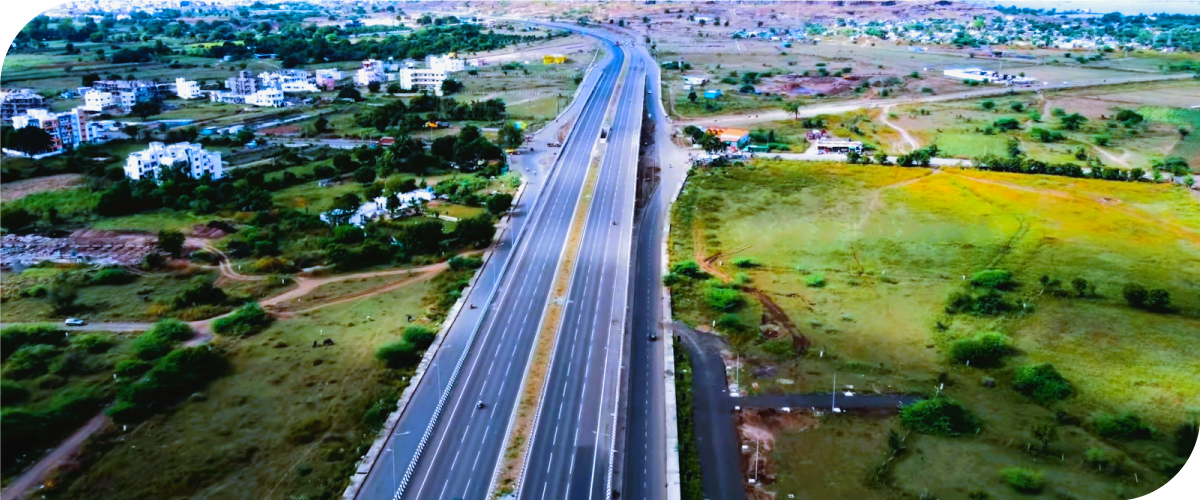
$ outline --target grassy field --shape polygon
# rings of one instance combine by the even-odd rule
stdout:
[[[923,144],[936,143],[945,156],[973,157],[988,153],[1006,156],[1009,137],[1015,138],[1028,157],[1048,162],[1079,162],[1074,153],[1080,149],[1111,167],[1149,169],[1153,161],[1174,154],[1173,150],[1181,141],[1180,126],[1188,126],[1190,116],[1184,110],[1158,107],[1160,103],[1175,106],[1185,106],[1189,93],[1200,92],[1200,82],[1183,81],[1160,83],[1121,85],[1108,88],[1047,92],[1041,98],[1028,94],[992,98],[897,106],[891,109],[893,123],[907,130]],[[1062,130],[1059,119],[1052,112],[1061,108],[1066,114],[1079,113],[1088,119],[1078,131]],[[1145,110],[1146,121],[1130,128],[1111,119],[1122,109]],[[1035,127],[1057,131],[1065,136],[1059,142],[1043,143],[1031,137],[1030,130]],[[1020,129],[1015,131],[986,133],[997,121],[1006,118],[1018,120]],[[899,147],[898,137],[877,141]],[[983,108],[985,101],[995,105],[991,110]],[[1031,112],[1039,113],[1038,121],[1034,121]],[[1105,137],[1105,143],[1099,144],[1096,137]]]
[[[713,267],[759,290],[776,302],[813,346],[801,357],[780,353],[758,339],[746,347],[753,369],[770,368],[775,374],[742,382],[752,392],[827,390],[832,376],[863,391],[932,393],[937,386],[983,417],[985,432],[974,439],[920,437],[921,458],[911,456],[894,468],[899,488],[919,495],[926,487],[941,494],[986,486],[989,493],[1007,498],[1011,491],[987,486],[997,480],[988,467],[1017,465],[1045,467],[1046,458],[1024,452],[1031,424],[1054,419],[1053,409],[1079,418],[1081,425],[1062,425],[1056,450],[1066,458],[1049,474],[1050,482],[1088,498],[1120,492],[1135,496],[1166,482],[1170,471],[1163,450],[1200,395],[1193,333],[1200,330],[1200,298],[1194,294],[1200,275],[1179,271],[1200,268],[1200,209],[1185,191],[1169,186],[943,169],[939,174],[928,170],[758,161],[746,168],[694,173],[674,212],[670,249],[672,262],[713,256]],[[976,271],[991,268],[1011,270],[1018,285],[1009,293],[1025,310],[990,317],[946,313],[946,298]],[[1000,368],[982,370],[948,362],[946,354],[956,341],[981,331],[998,331],[1011,337],[1017,352]],[[1075,386],[1075,396],[1045,408],[1011,389],[1016,366],[1050,362]],[[1153,441],[1107,442],[1093,436],[1096,415],[1130,411],[1156,424],[1161,432]],[[1087,478],[1082,453],[1092,446],[1114,447],[1130,458],[1142,481],[1135,485],[1128,476]],[[675,315],[687,323],[708,327],[723,314],[707,304],[699,281],[675,287]],[[1170,292],[1174,313],[1153,313],[1128,307],[1120,290],[1131,281]],[[1096,289],[1088,298],[1046,293],[1038,279],[1044,275],[1067,282],[1082,277]],[[765,313],[757,301],[746,295],[746,305],[735,311],[738,321],[753,331]],[[780,484],[804,485],[813,473],[796,466]],[[945,479],[966,456],[986,472],[973,471]],[[737,258],[751,259],[755,265],[741,269],[733,263]],[[996,380],[995,389],[980,384],[985,377]],[[929,474],[930,466],[946,474]]]
[[[175,412],[153,418],[146,424],[126,433],[114,432],[88,447],[82,476],[68,479],[50,498],[163,498],[181,496],[196,498],[252,497],[257,498],[331,498],[341,493],[354,465],[373,440],[374,430],[412,374],[411,368],[387,371],[373,356],[376,347],[398,339],[409,314],[418,319],[436,302],[434,282],[424,282],[356,302],[329,307],[283,320],[258,335],[243,339],[218,338],[217,343],[225,349],[233,367],[229,375],[212,383],[203,394],[194,396]],[[385,401],[372,419],[368,424],[363,417],[377,401]],[[311,343],[330,338],[337,344],[313,349]]]

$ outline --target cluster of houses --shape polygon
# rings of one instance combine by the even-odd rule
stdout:
[[[246,104],[265,107],[279,107],[285,105],[285,94],[317,92],[323,88],[318,85],[318,79],[308,71],[292,69],[286,69],[273,72],[265,72],[255,75],[249,71],[240,71],[237,75],[226,80],[225,85],[226,90],[209,92],[210,101],[233,104]],[[321,70],[328,80],[330,70]],[[177,84],[187,84],[177,79]]]
[[[199,178],[208,173],[213,180],[221,179],[224,175],[220,152],[210,152],[203,149],[201,145],[185,142],[167,145],[160,142],[150,142],[148,149],[130,154],[124,167],[126,177],[133,180],[156,179],[164,168],[173,168],[182,167],[184,172],[192,178]]]
[[[68,111],[55,113],[47,109],[44,98],[28,89],[12,92],[0,92],[0,121],[17,129],[32,127],[40,128],[51,137],[50,151],[33,155],[29,155],[24,152],[5,148],[2,152],[19,156],[30,156],[40,158],[57,154],[85,143],[102,140],[102,126],[89,120],[89,109],[85,106],[79,106]]]
[[[1038,80],[1034,78],[1010,74],[1006,74],[978,68],[967,68],[965,69],[948,69],[943,71],[944,76],[961,80],[980,82],[986,84],[991,83],[995,83],[1007,85],[1026,86],[1035,84]]]
[[[1163,31],[1146,27],[1149,39],[1127,40],[1097,32],[1109,26],[1094,21],[1087,24],[1079,20],[1065,21],[1061,24],[1035,23],[1017,16],[1009,16],[979,19],[962,22],[950,19],[930,18],[888,21],[860,21],[853,18],[839,19],[835,27],[828,27],[848,36],[850,41],[871,40],[903,41],[915,44],[931,45],[955,43],[955,40],[968,37],[986,45],[1005,45],[1073,50],[1089,50],[1105,48],[1156,49],[1171,53],[1177,47],[1165,46],[1161,42],[1169,39]],[[765,28],[754,30],[741,30],[732,34],[733,38],[768,40],[780,42],[789,47],[792,42],[817,43],[821,39],[811,34],[825,32],[825,27],[816,30],[805,28]],[[1112,28],[1122,29],[1121,22],[1110,23]]]
[[[354,83],[359,86],[366,86],[372,83],[379,83],[398,82],[401,88],[406,91],[421,89],[428,90],[439,96],[443,95],[442,85],[449,73],[466,70],[466,64],[464,60],[457,57],[455,53],[451,53],[444,56],[431,55],[426,58],[426,68],[418,68],[416,62],[410,61],[399,63],[389,61],[369,60],[364,60],[360,69],[355,72]]]

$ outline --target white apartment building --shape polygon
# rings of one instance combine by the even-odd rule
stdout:
[[[382,62],[377,60],[364,60],[360,69],[356,71],[354,79],[356,85],[361,86],[365,86],[372,82],[386,82],[387,78],[384,71],[384,67]]]
[[[101,112],[105,108],[111,107],[119,105],[119,101],[112,93],[100,91],[92,89],[84,93],[84,97],[85,103],[83,107],[87,111]]]
[[[126,110],[130,109],[138,102],[137,95],[134,91],[120,91],[114,98],[116,104]]]
[[[257,76],[262,83],[264,88],[277,89],[286,92],[316,92],[320,90],[313,84],[311,75],[307,71],[299,70],[282,70],[277,72],[263,72]]]
[[[168,145],[158,142],[150,142],[149,149],[132,153],[128,158],[124,169],[127,177],[134,180],[149,179],[156,179],[162,168],[183,165],[186,173],[193,178],[199,178],[208,172],[214,180],[223,178],[223,168],[219,152],[207,152],[198,144],[193,144],[185,142]]]
[[[337,87],[338,83],[343,77],[342,72],[336,69],[316,69],[315,83],[318,88],[325,90],[332,90]]]
[[[210,101],[219,103],[230,104],[242,104],[246,102],[246,96],[227,91],[213,91],[209,93]]]
[[[965,69],[948,69],[943,71],[943,75],[947,77],[963,80],[979,81],[985,83],[996,83],[1008,85],[1026,85],[1036,83],[1037,79],[1009,74],[1003,74],[993,71],[976,68],[967,68]]]
[[[204,93],[200,89],[199,84],[195,81],[188,81],[181,77],[178,77],[175,82],[175,92],[178,97],[189,100],[203,97]]]
[[[278,107],[283,105],[284,99],[284,94],[282,90],[276,89],[264,89],[245,96],[245,103],[248,104],[266,107]]]
[[[426,61],[429,69],[446,72],[464,71],[465,67],[465,61],[456,57],[456,54],[452,53],[445,56],[428,56]]]
[[[400,85],[405,90],[413,90],[419,87],[431,90],[438,96],[442,96],[442,84],[446,78],[446,71],[427,69],[409,69],[407,68],[400,71]]]

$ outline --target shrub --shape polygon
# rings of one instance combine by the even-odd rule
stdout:
[[[990,367],[999,365],[1003,357],[1011,353],[1012,349],[1008,337],[1002,334],[993,332],[984,332],[969,338],[959,340],[952,344],[950,351],[950,358],[957,363],[968,364],[980,367]]]
[[[963,406],[955,402],[945,399],[932,399],[918,402],[903,408],[901,412],[901,420],[904,425],[922,433],[935,435],[950,436],[956,436],[976,433],[980,425],[979,419]]]
[[[671,269],[672,273],[694,279],[699,279],[708,277],[707,273],[703,272],[697,262],[693,260],[688,260],[674,264]]]
[[[1003,296],[1000,292],[994,289],[988,289],[981,291],[955,291],[948,297],[946,311],[951,314],[962,312],[983,316],[997,315],[1017,309],[1017,305]]]
[[[732,261],[733,265],[740,268],[751,268],[758,267],[761,265],[756,262],[751,258],[747,258],[737,258]]]
[[[718,311],[731,311],[740,307],[744,302],[744,298],[741,292],[717,283],[709,283],[706,292],[706,301],[711,308]]]
[[[91,285],[119,285],[131,282],[136,277],[129,273],[122,267],[107,267],[100,270],[91,277],[87,282]]]
[[[157,361],[152,369],[140,380],[123,388],[113,406],[108,410],[108,414],[118,423],[129,423],[139,421],[176,403],[191,394],[204,388],[212,380],[224,374],[228,367],[225,357],[218,349],[206,344],[195,347],[175,350]]]
[[[1014,379],[1014,387],[1020,392],[1042,403],[1069,398],[1073,393],[1073,389],[1070,383],[1049,362],[1037,365],[1030,365],[1019,367],[1016,371]]]
[[[680,283],[683,279],[681,276],[675,273],[668,273],[662,277],[663,285],[670,287]]]
[[[21,379],[41,375],[47,373],[51,360],[60,353],[57,346],[45,344],[30,344],[21,347],[6,360],[3,367],[3,374],[14,379]]]
[[[1171,301],[1169,292],[1163,289],[1154,289],[1149,291],[1145,304],[1146,309],[1153,311],[1159,311],[1161,312],[1170,310],[1171,305]]]
[[[717,321],[717,325],[720,330],[727,332],[743,332],[749,328],[743,323],[740,317],[735,314],[727,314],[722,315]]]
[[[1045,472],[1016,467],[1001,469],[1000,473],[1004,480],[1017,491],[1022,493],[1033,494],[1041,492],[1045,486]]]
[[[425,327],[413,325],[406,328],[402,334],[403,340],[411,344],[417,349],[422,350],[428,348],[436,338],[437,332]]]
[[[406,341],[403,340],[382,345],[376,352],[376,358],[384,362],[388,368],[400,368],[417,364],[420,360],[417,347]]]
[[[455,256],[448,260],[448,265],[452,271],[457,271],[469,269],[476,269],[482,266],[483,263],[481,258],[470,256],[466,257],[460,256]]]
[[[1093,421],[1096,430],[1099,435],[1106,438],[1122,440],[1149,439],[1153,437],[1156,431],[1154,427],[1142,420],[1139,416],[1129,413],[1117,415],[1103,415],[1096,417]]]
[[[169,353],[178,342],[189,339],[196,333],[185,323],[176,319],[168,319],[160,320],[151,330],[150,330],[136,338],[132,345],[133,352],[139,358],[146,361],[157,359]]]
[[[827,285],[825,278],[820,274],[815,274],[806,278],[805,282],[808,287],[815,288],[822,288]]]
[[[78,335],[71,339],[71,344],[85,350],[90,353],[96,354],[105,352],[111,348],[114,344],[111,338],[106,334],[88,334]]]
[[[120,378],[138,377],[150,370],[154,366],[138,359],[128,359],[120,362],[115,366],[114,373]]]
[[[198,276],[193,278],[189,286],[172,299],[172,307],[175,309],[181,309],[198,305],[213,304],[219,304],[223,302],[227,299],[226,293],[220,288],[216,286],[214,279],[210,276]]]
[[[219,334],[246,337],[260,332],[274,322],[274,317],[261,308],[257,302],[251,302],[241,307],[228,316],[216,319],[213,323],[213,330]]]
[[[0,381],[0,405],[9,406],[19,404],[27,400],[30,395],[29,390],[17,383],[12,381]]]
[[[987,270],[976,272],[971,280],[971,284],[978,287],[993,289],[1005,289],[1010,287],[1016,283],[1012,280],[1012,275],[1011,271],[996,269]]]
[[[9,326],[0,331],[0,360],[6,359],[23,346],[31,344],[61,345],[65,343],[67,338],[63,329],[57,325],[42,323],[37,324],[21,324]]]
[[[763,343],[759,346],[763,351],[780,359],[789,357],[795,353],[790,342],[785,339],[779,338],[781,339],[774,339]]]
[[[1112,451],[1099,447],[1091,447],[1085,451],[1085,461],[1090,465],[1095,466],[1100,470],[1109,473],[1117,473],[1125,462],[1125,457],[1118,452]]]

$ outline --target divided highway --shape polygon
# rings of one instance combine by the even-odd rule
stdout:
[[[645,60],[633,57],[625,77],[589,211],[578,258],[573,272],[558,338],[530,449],[530,455],[518,491],[519,499],[608,499],[610,490],[622,347],[627,329],[637,165],[646,72]]]
[[[560,154],[559,162],[524,219],[514,220],[515,240],[509,245],[500,244],[490,264],[480,274],[466,301],[480,309],[464,308],[414,392],[410,402],[355,497],[361,499],[485,498],[531,350],[586,174],[588,163],[625,57],[622,51],[606,41],[608,55],[601,61],[593,83],[579,94],[584,106]],[[462,368],[456,383],[446,391],[459,360]],[[428,430],[423,452],[417,453]],[[445,406],[438,409],[445,393]],[[481,400],[483,409],[475,408]]]

